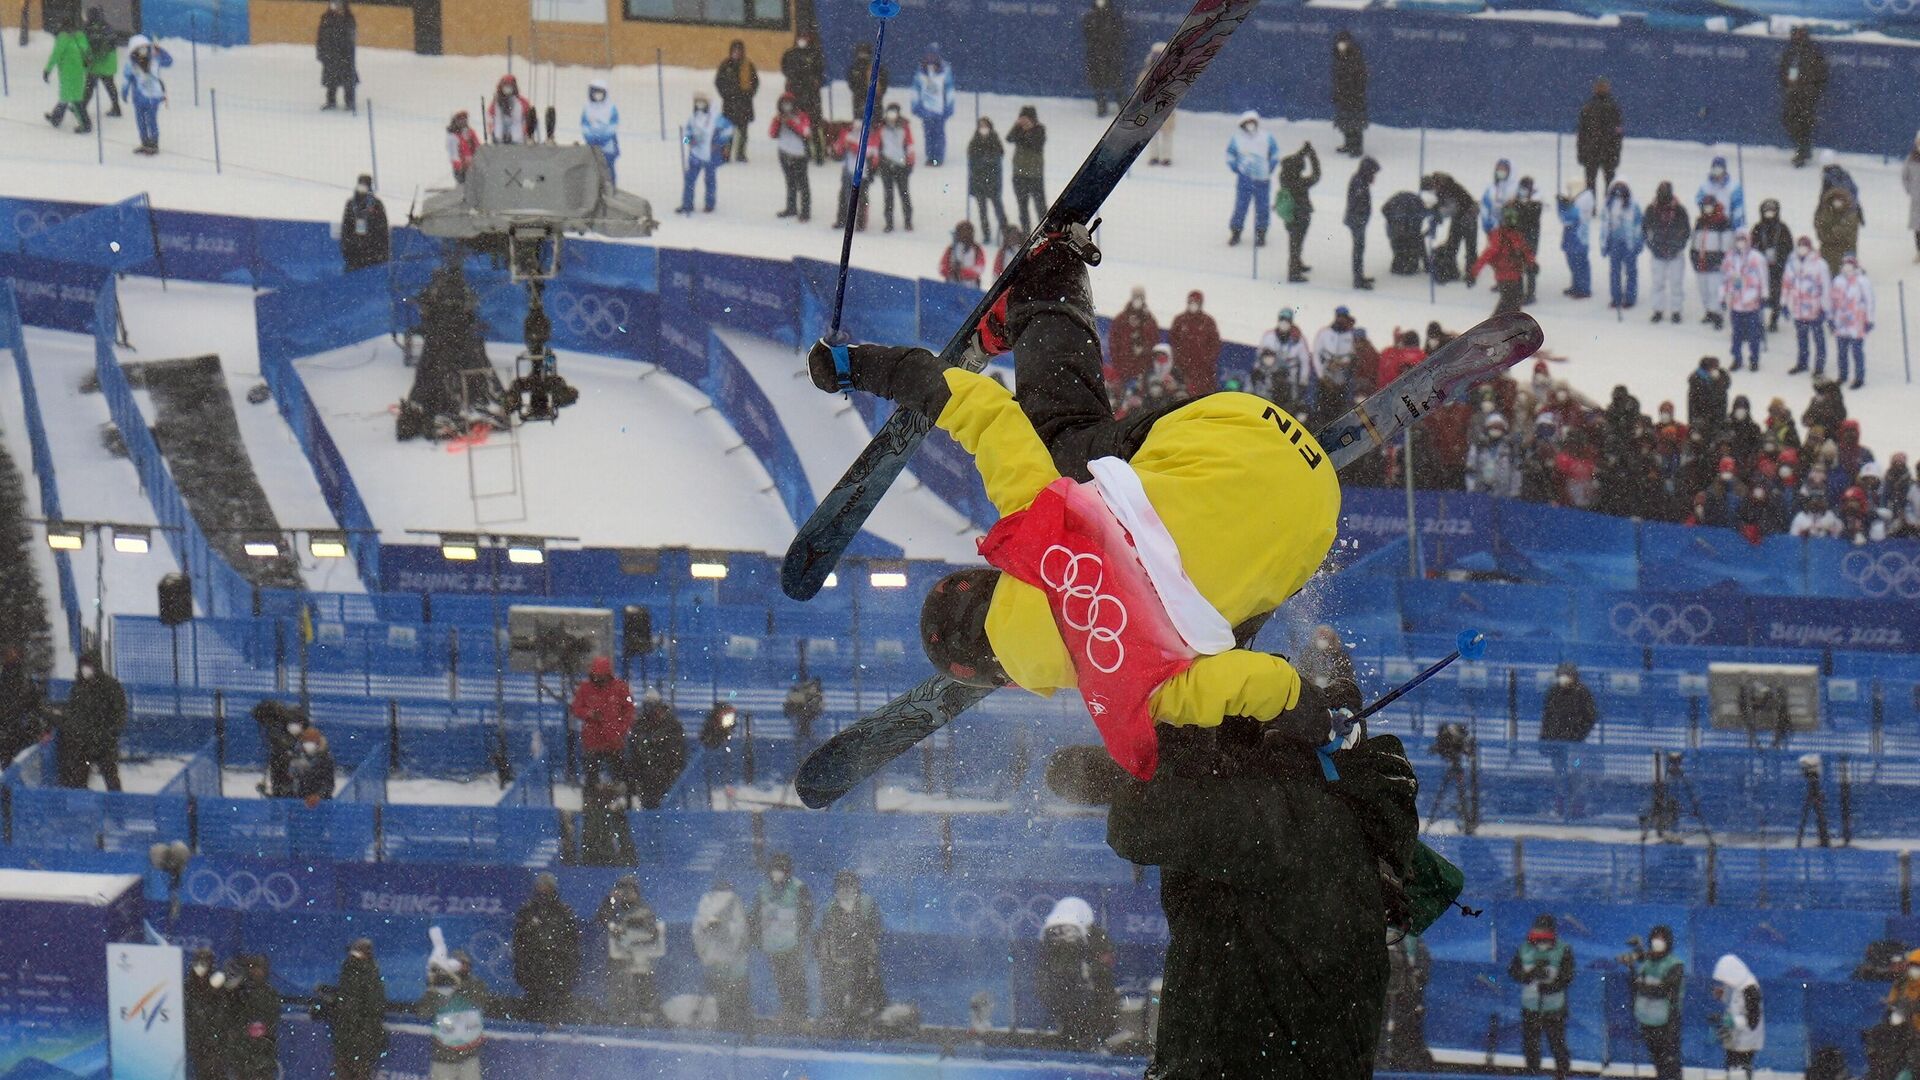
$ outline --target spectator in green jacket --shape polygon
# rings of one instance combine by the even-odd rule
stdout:
[[[1536,917],[1524,943],[1519,947],[1509,965],[1509,977],[1521,984],[1522,1032],[1523,1055],[1528,1073],[1538,1073],[1541,1062],[1541,1039],[1543,1034],[1555,1060],[1555,1080],[1565,1080],[1571,1065],[1566,1037],[1567,1019],[1567,989],[1575,975],[1575,963],[1571,947],[1558,939],[1556,921],[1552,915],[1544,913]]]
[[[484,1042],[484,1014],[490,1002],[487,986],[472,972],[472,958],[462,949],[439,955],[440,939],[435,939],[436,955],[429,960],[428,988],[415,1007],[415,1014],[429,1022],[432,1038],[429,1080],[482,1080],[481,1059]]]
[[[86,134],[94,130],[85,106],[88,77],[88,52],[86,35],[69,21],[58,30],[53,48],[43,72],[43,82],[49,82],[56,69],[59,74],[59,97],[55,108],[45,116],[49,123],[58,129],[61,125],[69,108],[75,112],[78,124],[75,133]]]
[[[793,876],[792,858],[781,851],[770,857],[766,882],[760,891],[754,913],[753,927],[759,947],[769,962],[780,1003],[780,1021],[790,1027],[803,1023],[809,1015],[806,938],[813,924],[813,902],[807,885]]]

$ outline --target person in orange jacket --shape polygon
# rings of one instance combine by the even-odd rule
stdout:
[[[1490,233],[1488,245],[1468,270],[1468,284],[1472,286],[1482,268],[1493,267],[1499,299],[1494,310],[1495,315],[1521,310],[1526,274],[1529,269],[1538,270],[1535,257],[1519,230],[1518,210],[1509,207],[1502,212],[1501,223]]]
[[[586,759],[585,782],[593,785],[601,768],[609,768],[615,780],[624,775],[624,760],[627,738],[633,724],[635,713],[629,683],[614,676],[611,658],[600,655],[593,660],[588,679],[577,687],[571,706],[571,715],[581,722],[581,740]]]

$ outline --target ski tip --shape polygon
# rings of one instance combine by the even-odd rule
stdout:
[[[1469,628],[1461,630],[1456,637],[1456,648],[1461,658],[1475,662],[1485,655],[1488,643],[1487,635],[1481,630]]]
[[[786,555],[781,568],[781,588],[783,593],[792,600],[803,602],[811,600],[819,593],[832,570],[829,565],[824,572],[815,572],[804,547],[797,544]]]
[[[850,789],[841,778],[826,775],[832,770],[816,765],[817,759],[811,755],[802,765],[795,779],[796,792],[803,805],[809,809],[825,809],[845,794]]]

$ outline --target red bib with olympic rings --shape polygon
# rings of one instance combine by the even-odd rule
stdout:
[[[1046,594],[1056,627],[1074,664],[1080,694],[1112,758],[1132,775],[1144,781],[1153,777],[1157,763],[1157,744],[1150,707],[1151,697],[1163,683],[1190,668],[1198,655],[1177,632],[1127,534],[1093,486],[1063,478],[1048,486],[1027,509],[1002,518],[978,544],[986,562]]]

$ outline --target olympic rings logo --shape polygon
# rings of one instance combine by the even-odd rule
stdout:
[[[261,908],[284,912],[300,901],[301,891],[298,883],[288,872],[276,871],[260,876],[246,870],[237,870],[225,875],[211,869],[201,869],[195,871],[187,880],[187,896],[193,904],[204,906],[225,906],[244,911]]]
[[[1104,584],[1104,562],[1099,556],[1091,553],[1077,553],[1056,543],[1042,555],[1039,569],[1042,582],[1062,598],[1061,617],[1068,627],[1088,635],[1084,651],[1088,662],[1103,674],[1112,674],[1124,664],[1127,652],[1120,638],[1129,623],[1129,615],[1123,603],[1110,594],[1101,591]],[[1082,576],[1090,563],[1093,576],[1091,584],[1083,583]],[[1095,657],[1096,647],[1107,660]]]
[[[22,239],[32,238],[64,223],[68,219],[63,212],[55,210],[39,210],[23,207],[15,212],[13,226],[16,233]]]
[[[969,890],[953,893],[949,901],[949,915],[956,929],[977,937],[990,930],[995,931],[1003,938],[1037,937],[1041,932],[1057,898],[1047,894],[1024,896],[1003,890],[987,895]]]
[[[1609,618],[1610,625],[1615,633],[1637,644],[1696,644],[1710,634],[1714,626],[1714,620],[1710,612],[1700,605],[1692,604],[1679,607],[1664,603],[1654,603],[1643,608],[1633,602],[1621,602],[1612,608]]]
[[[1900,15],[1911,14],[1915,9],[1917,0],[1863,0],[1863,5],[1867,11],[1877,14],[1883,14],[1888,13]]]
[[[471,958],[477,971],[491,980],[500,981],[507,972],[507,962],[511,955],[511,948],[506,938],[498,932],[487,929],[479,929],[471,936],[464,947]]]
[[[1841,563],[1841,573],[1844,579],[1858,587],[1865,596],[1878,598],[1893,595],[1905,599],[1920,599],[1920,563],[1898,551],[1873,552],[1856,550],[1846,554]]]
[[[589,293],[576,295],[570,292],[563,292],[554,297],[553,312],[559,324],[576,333],[591,336],[604,341],[612,341],[618,339],[631,319],[631,309],[625,301],[617,297],[604,297]]]

